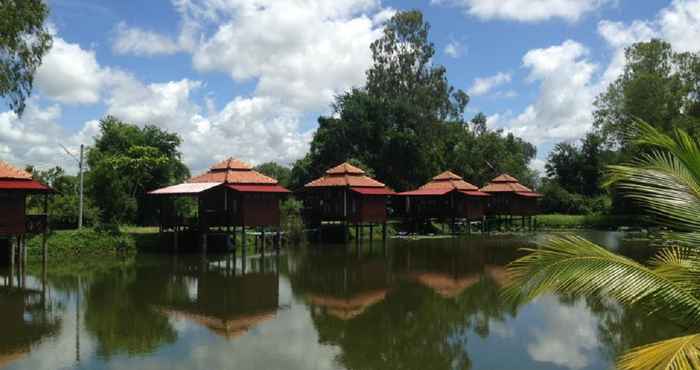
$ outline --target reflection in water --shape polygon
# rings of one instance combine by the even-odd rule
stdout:
[[[52,302],[47,296],[46,286],[32,279],[29,282],[25,275],[17,279],[8,272],[0,270],[0,319],[2,331],[0,331],[0,368],[6,367],[29,354],[33,346],[43,340],[56,334],[60,328],[61,322],[56,312],[60,307]]]
[[[507,281],[505,264],[517,257],[523,241],[495,237],[487,239],[452,239],[390,242],[387,246],[323,246],[289,251],[287,256],[248,256],[244,262],[234,256],[187,257],[183,256],[140,256],[127,262],[100,261],[86,268],[84,263],[73,270],[64,267],[48,273],[48,288],[42,291],[40,281],[29,277],[22,288],[8,288],[8,279],[0,277],[0,369],[106,368],[193,369],[231,368],[242,369],[513,369],[608,369],[616,355],[627,348],[671,336],[680,329],[621,306],[612,301],[549,296],[520,307],[506,303],[499,290]],[[621,240],[622,234],[601,234],[599,240],[607,241],[620,251],[647,253]]]

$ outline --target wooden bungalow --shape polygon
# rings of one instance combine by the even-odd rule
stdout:
[[[26,256],[26,235],[43,233],[43,251],[44,261],[46,258],[46,233],[48,225],[48,195],[52,194],[53,190],[47,186],[33,179],[30,173],[19,169],[5,162],[0,161],[0,263],[10,263],[13,267],[16,257],[20,261],[24,261]],[[44,194],[43,213],[37,214],[28,214],[26,197],[31,194]]]
[[[253,170],[251,166],[239,160],[229,158],[212,166],[208,172],[192,178],[185,183],[150,191],[149,195],[161,197],[160,231],[174,231],[175,245],[177,249],[177,234],[184,230],[196,230],[200,238],[202,246],[206,250],[207,236],[211,230],[228,233],[232,231],[235,243],[236,227],[240,227],[242,243],[245,243],[245,228],[261,228],[274,227],[279,238],[280,214],[279,203],[282,197],[289,193],[287,189],[279,185],[277,180]],[[173,200],[179,197],[189,197],[197,199],[197,219],[188,219],[178,211]]]
[[[538,200],[542,195],[519,183],[517,179],[507,174],[502,174],[494,179],[480,190],[491,195],[487,213],[494,216],[500,220],[505,220],[508,226],[512,225],[513,216],[520,217],[523,229],[527,225],[532,228],[533,216],[539,212]]]
[[[384,238],[386,237],[387,203],[390,196],[396,193],[382,183],[367,176],[364,171],[348,163],[343,163],[326,171],[325,175],[305,185],[300,195],[304,203],[304,210],[303,215],[306,224],[319,228],[325,223],[343,224],[347,232],[348,225],[354,225],[359,236],[362,227],[369,227],[372,236],[372,226],[377,225],[382,225]]]
[[[415,190],[404,192],[397,194],[403,199],[405,216],[417,223],[436,219],[450,222],[453,232],[457,231],[455,227],[457,220],[466,222],[470,231],[470,222],[476,220],[482,220],[485,215],[487,200],[490,194],[479,191],[478,187],[467,182],[461,177],[450,171],[446,171],[434,177],[429,182]]]

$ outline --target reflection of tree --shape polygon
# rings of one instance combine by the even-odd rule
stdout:
[[[46,301],[41,291],[27,289],[0,287],[0,317],[3,323],[0,338],[0,369],[21,357],[30,351],[32,345],[47,337],[55,336],[59,331],[61,323],[56,312],[64,307]]]
[[[492,264],[499,259],[486,248],[465,248],[433,243],[428,248],[420,245],[390,250],[387,260],[380,254],[316,254],[301,256],[290,275],[296,295],[305,297],[311,306],[311,315],[321,343],[339,346],[342,351],[337,360],[348,369],[467,369],[472,366],[466,348],[466,338],[471,331],[482,337],[488,336],[490,322],[503,319],[514,310],[502,300],[498,289],[503,280],[502,265]],[[375,299],[355,315],[338,315],[330,305],[342,299],[346,302],[360,302],[361,298],[383,289],[382,299]]]
[[[624,306],[610,299],[587,297],[586,301],[588,308],[598,317],[598,336],[601,344],[600,348],[604,355],[612,361],[632,348],[649,343],[678,336],[684,333],[684,328],[677,325],[658,315],[650,315],[641,308]]]
[[[115,270],[97,277],[90,285],[86,294],[87,306],[85,314],[85,325],[87,330],[98,339],[98,353],[107,357],[120,353],[137,354],[153,352],[161,345],[174,342],[177,338],[177,334],[170,324],[168,318],[152,307],[150,303],[157,295],[162,294],[164,285],[163,274],[156,271],[151,272],[146,268],[135,268],[127,270]]]

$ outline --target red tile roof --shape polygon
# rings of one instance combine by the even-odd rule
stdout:
[[[436,188],[432,189],[418,189],[410,191],[398,193],[398,195],[405,196],[439,196],[444,195],[454,190],[450,188]]]
[[[3,161],[0,161],[0,190],[23,190],[31,192],[53,192],[53,190],[47,186],[33,179],[31,174],[23,170],[17,168]]]
[[[480,191],[490,193],[500,193],[507,192],[516,193],[520,192],[525,193],[533,193],[533,191],[525,186],[519,183],[517,179],[507,174],[503,174],[493,179],[493,180],[487,185],[480,189]]]
[[[253,170],[251,166],[236,159],[230,158],[212,166],[210,171],[192,178],[187,181],[191,183],[210,182],[214,182],[232,184],[266,184],[275,185],[279,181]]]
[[[312,181],[305,185],[306,188],[321,187],[334,187],[338,186],[357,187],[385,187],[385,184],[366,176],[364,171],[348,163],[344,163],[326,171],[326,174],[322,177]]]
[[[250,192],[271,193],[291,193],[288,189],[278,185],[269,185],[226,185],[227,187],[240,192]]]
[[[352,187],[351,190],[360,194],[365,195],[395,195],[396,193],[392,190],[388,188],[384,187],[385,188],[369,187]]]
[[[17,168],[3,161],[0,161],[0,179],[18,179],[31,180],[32,178],[31,174],[23,170]]]
[[[447,189],[456,190],[471,191],[480,190],[476,186],[463,180],[463,178],[450,171],[446,171],[434,177],[431,181],[424,185],[418,189]]]

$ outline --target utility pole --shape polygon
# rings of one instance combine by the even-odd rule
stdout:
[[[84,185],[84,173],[83,169],[84,157],[84,146],[82,143],[80,146],[79,175],[80,186],[79,193],[79,210],[78,229],[82,229],[83,223]]]
[[[82,143],[80,146],[80,155],[79,159],[72,153],[63,145],[59,144],[64,150],[68,155],[78,162],[79,170],[79,210],[78,225],[78,229],[81,229],[83,224],[84,202],[84,146]]]

